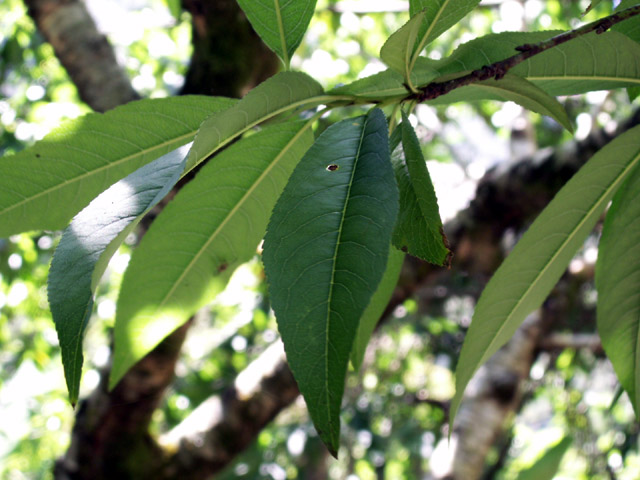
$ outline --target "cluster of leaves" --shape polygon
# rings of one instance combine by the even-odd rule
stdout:
[[[72,403],[77,401],[83,358],[82,339],[91,313],[96,286],[114,252],[139,222],[189,172],[202,165],[196,176],[168,204],[135,250],[121,287],[115,327],[115,348],[110,383],[113,388],[131,366],[221,291],[234,269],[251,258],[264,237],[263,257],[272,303],[289,362],[321,439],[335,456],[339,443],[339,414],[348,362],[359,367],[366,343],[394,287],[405,252],[441,266],[451,259],[432,186],[417,137],[406,113],[419,101],[438,104],[485,99],[509,100],[553,118],[570,130],[572,122],[554,96],[625,87],[633,94],[640,83],[639,6],[623,1],[614,16],[571,32],[513,32],[485,36],[460,46],[451,56],[436,61],[420,56],[426,46],[476,7],[477,0],[410,1],[410,21],[389,38],[379,54],[390,69],[327,92],[306,74],[285,71],[264,82],[238,101],[226,98],[188,97],[138,101],[101,115],[93,114],[68,123],[31,148],[0,162],[0,237],[31,229],[63,229],[72,217],[53,258],[49,278],[49,300],[61,346],[65,375]],[[598,262],[599,326],[603,343],[637,411],[640,404],[638,357],[638,231],[633,222],[638,216],[640,139],[638,126],[607,145],[569,182],[525,235],[483,292],[459,360],[452,419],[465,387],[477,367],[508,340],[525,316],[540,305],[611,199]],[[315,0],[298,0],[281,4],[262,1],[239,1],[257,32],[288,67],[314,12]],[[376,103],[367,114],[335,123],[315,139],[311,127],[327,110]]]

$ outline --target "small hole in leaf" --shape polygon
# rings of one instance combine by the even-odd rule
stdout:
[[[328,171],[335,171],[339,169],[339,166],[335,164],[331,164],[326,167],[327,172]]]

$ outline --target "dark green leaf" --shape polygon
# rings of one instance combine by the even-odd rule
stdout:
[[[366,349],[372,334],[377,324],[385,310],[393,293],[398,280],[405,256],[404,252],[402,252],[394,247],[390,247],[385,273],[382,278],[359,322],[356,336],[350,356],[351,362],[355,370],[359,370],[362,364]]]
[[[165,337],[178,327],[223,288],[229,276],[238,265],[252,258],[265,231],[270,212],[296,164],[313,141],[310,123],[292,122],[269,127],[234,144],[206,164],[193,180],[184,187],[154,222],[133,255],[124,278],[118,303],[115,331],[115,347],[110,382],[112,388],[132,365],[150,351]],[[153,286],[141,290],[140,285]]]
[[[441,221],[435,191],[428,172],[418,139],[405,113],[402,112],[403,120],[400,126],[404,156],[398,149],[392,157],[396,178],[400,193],[400,211],[393,235],[393,244],[399,249],[436,265],[445,265],[449,263],[451,254],[448,248]]]
[[[32,147],[10,157],[0,159],[0,177],[2,181],[0,192],[0,238],[23,231],[35,229],[60,229],[65,227],[71,218],[108,186],[153,160],[191,141],[203,120],[211,113],[231,106],[234,100],[201,96],[184,96],[174,98],[147,100],[132,102],[103,114],[95,113],[67,122]]]
[[[340,428],[339,413],[348,361],[359,322],[385,270],[391,235],[397,213],[398,194],[390,162],[386,123],[383,112],[376,108],[366,116],[345,120],[330,127],[321,135],[296,168],[275,207],[266,234],[263,255],[271,299],[291,368],[306,402],[312,419],[322,439],[334,456],[337,452]]]
[[[477,303],[472,323],[465,339],[456,371],[456,393],[452,401],[450,420],[454,418],[465,388],[476,369],[508,341],[527,315],[538,308],[562,274],[574,254],[594,226],[607,204],[635,166],[640,163],[640,127],[634,127],[608,144],[591,158],[568,183],[564,186],[531,226],[491,279]]]
[[[314,12],[316,0],[237,0],[255,30],[266,44],[282,59],[287,69],[289,68],[290,60],[295,50],[300,44]]]
[[[86,326],[91,316],[94,292],[110,258],[144,213],[154,206],[170,191],[182,174],[189,145],[180,148],[146,165],[115,184],[102,193],[75,217],[65,231],[53,257],[48,282],[48,298],[60,343],[64,370],[71,402],[75,404],[78,398],[83,359],[82,343]]]
[[[597,307],[597,325],[604,349],[612,363],[620,382],[628,394],[637,416],[640,412],[640,168],[636,167],[627,180],[616,194],[606,217],[601,238],[596,269],[596,285],[598,294]]]

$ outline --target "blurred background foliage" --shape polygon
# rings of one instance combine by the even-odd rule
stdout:
[[[479,286],[460,272],[456,289],[441,288],[427,312],[416,297],[397,308],[375,335],[361,371],[350,373],[347,384],[342,445],[338,462],[327,457],[300,400],[262,431],[254,444],[220,478],[417,479],[446,454],[446,406],[453,393],[453,371],[464,332],[469,323]],[[609,410],[618,383],[603,354],[586,350],[541,351],[531,371],[523,408],[512,420],[511,430],[489,454],[486,478],[505,479],[543,478],[532,465],[560,465],[555,479],[637,479],[640,466],[637,423],[624,396]],[[0,239],[0,479],[50,479],[54,460],[67,449],[74,414],[67,401],[56,335],[46,303],[46,273],[59,233],[35,232]],[[478,105],[418,106],[411,117],[420,134],[446,222],[469,203],[478,180],[491,167],[567,141],[572,137],[553,122],[509,103],[486,102]],[[204,399],[232,384],[240,372],[279,337],[270,309],[258,258],[235,272],[229,287],[195,320],[176,371],[176,378],[163,406],[154,416],[154,431],[163,432],[178,424]],[[0,1],[0,155],[11,154],[31,144],[63,121],[89,112],[47,43],[42,41],[21,0]],[[100,29],[107,34],[135,89],[144,97],[175,95],[182,85],[191,54],[190,19],[176,0],[91,0],[86,2]],[[408,19],[407,1],[320,1],[305,40],[291,62],[293,68],[307,72],[328,88],[383,70],[377,55],[386,38]],[[610,13],[614,5],[603,1],[582,19],[588,1],[490,0],[436,41],[428,54],[435,59],[449,53],[459,44],[490,32],[526,29],[565,29]],[[114,258],[97,293],[95,313],[86,338],[87,359],[82,391],[85,395],[95,387],[109,356],[109,331],[113,321],[119,283],[130,256],[132,237]],[[562,99],[575,123],[578,140],[597,128],[612,129],[632,111],[625,92],[594,92],[587,95]],[[581,312],[591,312],[586,321],[579,313],[569,318],[562,329],[593,332],[594,290],[590,279],[573,294]],[[570,267],[576,272],[593,270],[595,239],[591,239]],[[335,111],[322,121],[328,124],[345,114]]]

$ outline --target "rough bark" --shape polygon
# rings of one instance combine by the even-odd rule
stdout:
[[[113,51],[106,37],[97,30],[95,23],[81,0],[25,0],[30,15],[34,20],[40,32],[53,47],[56,55],[77,88],[80,98],[96,111],[103,112],[117,106],[139,98],[125,72],[117,62]]]
[[[190,65],[181,94],[193,93],[234,97],[241,97],[251,88],[277,72],[280,66],[278,58],[267,48],[254,31],[235,0],[182,0],[183,7],[192,15],[192,33],[193,53]]]

